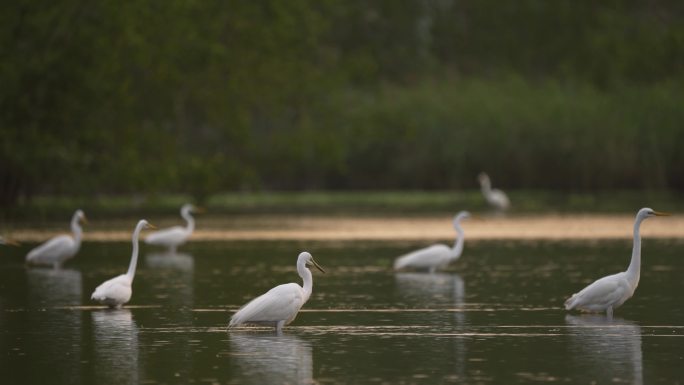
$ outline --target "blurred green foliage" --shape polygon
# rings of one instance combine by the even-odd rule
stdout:
[[[189,194],[201,201],[219,191],[330,189],[434,189],[475,187],[475,174],[486,169],[497,186],[588,191],[599,189],[684,189],[684,156],[679,149],[684,142],[684,3],[677,1],[553,1],[435,0],[348,2],[330,0],[252,1],[144,0],[133,2],[19,0],[0,4],[0,206],[8,207],[36,195],[150,194],[172,192]]]

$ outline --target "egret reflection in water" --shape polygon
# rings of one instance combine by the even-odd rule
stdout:
[[[32,305],[39,304],[43,306],[59,306],[80,305],[82,298],[82,274],[79,270],[68,269],[34,268],[27,270],[27,276],[29,291],[29,300]]]
[[[34,268],[26,270],[28,287],[27,308],[25,327],[33,332],[26,336],[26,340],[22,348],[27,356],[32,357],[32,363],[31,370],[27,371],[27,383],[45,383],[45,373],[50,373],[51,379],[55,383],[79,383],[81,376],[80,362],[84,354],[83,350],[82,321],[81,313],[68,308],[69,306],[80,305],[82,298],[82,275],[80,271],[69,269]]]
[[[428,301],[439,304],[459,306],[464,304],[465,286],[463,279],[458,274],[438,273],[429,274],[421,273],[397,273],[395,279],[398,293],[404,301],[413,302],[423,305]]]
[[[116,309],[97,310],[92,312],[94,352],[95,383],[104,384],[134,384],[139,383],[141,369],[138,362],[139,351],[138,328],[129,309]]]
[[[162,253],[155,253],[147,254],[145,258],[146,266],[153,269],[163,269],[191,272],[194,270],[194,259],[192,255],[184,253],[176,253],[164,252]]]
[[[617,382],[635,384],[643,384],[643,365],[641,333],[641,327],[633,322],[618,318],[612,318],[602,315],[583,315],[579,316],[567,315],[565,321],[569,328],[569,336],[571,340],[569,346],[575,365],[576,380],[587,383],[606,383]]]
[[[231,357],[231,364],[237,367],[240,377],[235,379],[241,384],[314,384],[312,349],[310,343],[296,336],[287,334],[278,336],[270,335],[233,332],[229,334]]]
[[[407,302],[411,305],[446,307],[454,310],[463,306],[465,302],[465,282],[458,274],[438,273],[427,274],[423,273],[399,273],[394,275],[397,291],[400,296],[399,301]],[[449,345],[451,350],[454,373],[463,378],[466,369],[467,355],[467,348],[463,339],[453,338]],[[463,331],[466,324],[466,312],[455,311],[443,320],[449,323],[454,331]],[[437,317],[433,314],[430,321],[434,321]]]
[[[194,258],[191,254],[181,253],[162,252],[164,253],[153,253],[145,255],[145,264],[152,272],[149,280],[152,285],[154,299],[160,303],[167,303],[179,306],[191,307],[194,306]]]

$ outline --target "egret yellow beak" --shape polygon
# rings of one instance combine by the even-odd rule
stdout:
[[[323,273],[327,273],[326,272],[312,257],[311,261],[314,266]]]
[[[154,225],[150,223],[148,223],[147,228],[155,230],[153,229],[157,229],[158,228]]]
[[[89,223],[87,218],[84,214],[81,219],[84,224],[88,224]]]
[[[661,212],[654,211],[654,215],[659,216],[669,216],[673,215],[671,213]]]
[[[193,212],[198,213],[205,213],[206,211],[206,209],[202,207],[195,207],[195,210],[194,208]]]

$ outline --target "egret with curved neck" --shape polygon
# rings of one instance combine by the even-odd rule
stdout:
[[[462,254],[464,246],[464,232],[461,226],[461,221],[470,217],[469,211],[460,211],[454,218],[453,225],[457,235],[453,248],[442,244],[435,244],[422,249],[417,250],[399,257],[395,260],[394,269],[398,270],[406,268],[425,270],[433,273],[438,269],[443,268],[460,258]]]
[[[99,285],[91,295],[91,299],[99,302],[113,308],[119,308],[130,300],[132,293],[132,285],[136,271],[139,251],[139,236],[141,231],[145,228],[155,228],[145,220],[140,220],[137,224],[132,236],[132,252],[128,270],[126,274],[123,274],[108,280]]]
[[[307,266],[313,266],[325,274],[324,269],[315,261],[310,253],[303,252],[298,255],[297,266],[297,272],[304,282],[302,286],[295,283],[290,283],[277,286],[246,304],[232,316],[228,327],[232,328],[243,324],[253,324],[273,326],[277,334],[281,334],[283,326],[292,322],[301,308],[311,296],[313,284],[312,273]]]
[[[600,278],[577,293],[573,294],[570,298],[565,301],[565,306],[566,310],[576,309],[587,312],[606,312],[608,317],[612,317],[614,310],[632,297],[638,285],[640,277],[641,257],[641,240],[640,231],[641,223],[647,218],[655,216],[669,216],[670,214],[655,211],[649,208],[642,208],[636,215],[633,232],[633,246],[631,260],[628,268],[626,271]]]
[[[492,189],[491,185],[491,181],[488,175],[484,172],[479,174],[478,179],[481,186],[481,190],[484,197],[487,202],[497,210],[507,210],[510,206],[510,201],[506,194],[502,191],[498,189]]]
[[[186,204],[182,206],[180,213],[182,218],[186,219],[186,227],[175,226],[150,233],[145,239],[145,243],[155,245],[163,246],[167,247],[170,253],[176,253],[177,247],[185,243],[192,234],[195,228],[195,221],[191,214],[192,213],[199,213],[203,210],[191,204]]]
[[[83,211],[79,209],[73,215],[71,221],[71,227],[72,235],[60,235],[53,238],[33,249],[26,255],[26,261],[28,264],[45,265],[51,265],[55,268],[59,268],[67,260],[75,256],[80,249],[82,237],[82,229],[80,225],[80,221],[87,223],[85,215]]]

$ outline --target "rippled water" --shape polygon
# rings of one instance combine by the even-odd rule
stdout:
[[[309,244],[286,242],[199,242],[185,246],[182,253],[171,257],[144,246],[130,304],[121,310],[108,310],[91,303],[88,296],[99,283],[128,269],[129,243],[86,243],[78,256],[59,270],[23,267],[23,256],[30,246],[0,249],[0,376],[6,384],[228,383],[233,384],[364,383],[410,384],[463,383],[682,383],[684,362],[684,244],[677,241],[644,240],[642,280],[634,298],[616,311],[615,319],[567,313],[560,307],[566,297],[597,277],[627,268],[631,245],[628,241],[592,242],[467,242],[464,257],[443,274],[394,273],[389,270],[394,257],[423,244],[415,242],[321,242]],[[298,280],[294,266],[299,250],[309,250],[329,273],[314,273],[314,293],[295,321],[278,337],[268,328],[225,331],[229,317],[240,305],[278,284]]]

